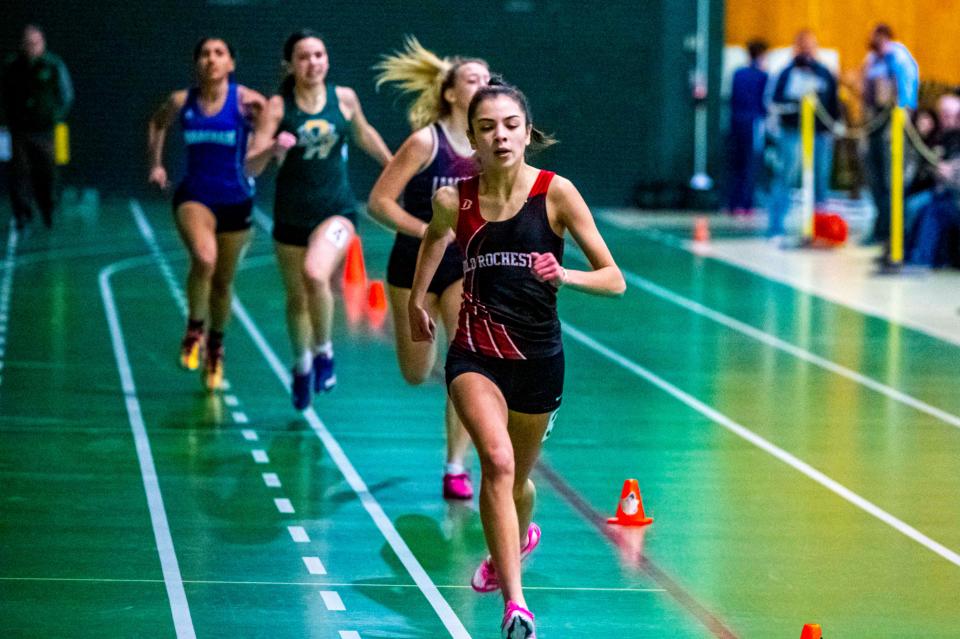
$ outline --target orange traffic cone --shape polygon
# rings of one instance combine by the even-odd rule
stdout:
[[[356,286],[365,292],[367,284],[367,279],[362,247],[359,236],[354,235],[348,247],[345,258],[343,278],[344,289],[350,286]]]
[[[645,515],[637,479],[626,479],[623,486],[615,517],[607,519],[607,523],[629,526],[644,526],[652,523],[654,519]]]
[[[802,631],[801,639],[822,639],[822,632],[821,628],[819,624],[805,624]]]
[[[706,242],[710,240],[709,223],[708,217],[703,216],[699,216],[694,219],[693,240],[696,242]]]
[[[387,315],[387,303],[383,281],[379,280],[374,280],[370,282],[368,294],[368,319],[370,323],[374,328],[378,328],[382,327]]]

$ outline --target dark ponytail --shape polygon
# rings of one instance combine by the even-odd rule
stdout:
[[[468,129],[473,135],[473,120],[477,109],[482,102],[500,96],[508,97],[518,104],[524,112],[527,126],[530,127],[531,146],[534,151],[543,149],[558,143],[557,139],[533,126],[532,114],[526,96],[516,87],[507,83],[499,76],[494,76],[487,85],[477,90],[470,103],[468,110]]]

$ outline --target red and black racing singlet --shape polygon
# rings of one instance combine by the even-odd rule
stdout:
[[[521,210],[510,219],[499,222],[488,222],[480,215],[478,191],[479,176],[459,182],[459,213],[456,237],[464,256],[463,296],[455,342],[461,348],[493,358],[506,359],[532,359],[550,357],[562,350],[560,325],[556,308],[556,288],[550,283],[538,281],[533,274],[531,252],[551,252],[562,262],[563,240],[550,228],[546,208],[547,189],[555,173],[541,170]]]

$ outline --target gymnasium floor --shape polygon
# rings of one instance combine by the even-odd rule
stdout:
[[[184,253],[175,235],[166,203],[74,198],[54,231],[6,236],[0,247],[0,624],[2,637],[278,637],[350,639],[497,636],[502,605],[498,595],[477,596],[466,585],[485,549],[475,505],[465,507],[440,500],[442,383],[407,388],[396,367],[389,327],[374,328],[352,303],[338,306],[336,344],[339,385],[302,416],[289,407],[283,295],[267,232],[258,231],[237,279],[235,316],[227,337],[228,390],[212,396],[201,390],[198,375],[179,370],[175,358],[183,320]],[[628,292],[618,301],[561,293],[568,371],[563,408],[536,475],[543,542],[524,569],[527,596],[542,638],[629,637],[798,637],[805,622],[821,623],[826,638],[956,637],[960,600],[960,403],[957,342],[907,321],[893,322],[852,302],[852,293],[822,296],[720,259],[722,253],[763,263],[763,247],[716,242],[717,258],[684,249],[687,230],[633,228],[618,215],[603,214],[600,227],[628,279]],[[652,527],[624,531],[606,526],[627,477],[638,478]],[[362,227],[368,275],[382,279],[391,237],[368,221]],[[578,265],[577,252],[568,248],[567,265]]]

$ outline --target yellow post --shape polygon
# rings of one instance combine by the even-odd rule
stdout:
[[[801,134],[802,156],[802,222],[801,227],[803,240],[809,242],[813,240],[814,211],[814,149],[815,127],[815,96],[806,94],[801,101]]]
[[[70,162],[69,129],[67,123],[61,123],[56,124],[54,132],[54,149],[55,161],[57,165],[65,165]]]
[[[891,135],[890,216],[890,262],[895,265],[902,265],[904,232],[903,223],[903,191],[904,136],[905,110],[902,106],[893,109],[891,120]]]

